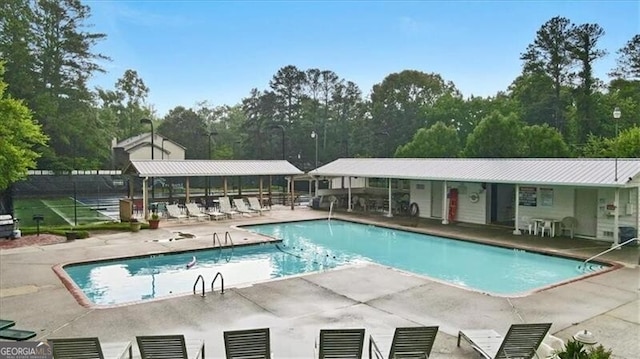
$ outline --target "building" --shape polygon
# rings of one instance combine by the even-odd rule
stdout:
[[[142,134],[123,140],[119,142],[114,138],[112,142],[112,156],[114,168],[122,169],[129,164],[131,160],[142,160],[149,159],[160,160],[164,159],[181,160],[185,160],[185,147],[175,142],[156,133],[154,135],[153,142],[154,148],[152,157],[151,146],[151,133],[142,133]]]

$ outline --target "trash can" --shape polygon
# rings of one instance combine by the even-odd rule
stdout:
[[[619,226],[619,233],[618,231],[619,239],[619,243],[623,243],[630,240],[630,239],[637,238],[637,231],[635,227],[629,226]],[[627,244],[628,245],[637,245],[639,241],[634,241]]]
[[[312,209],[319,209],[320,207],[320,197],[314,197],[312,200]]]

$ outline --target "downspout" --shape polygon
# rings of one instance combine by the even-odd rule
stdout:
[[[613,233],[614,239],[613,246],[619,245],[619,194],[620,190],[619,187],[615,187],[614,200],[614,207],[615,205],[614,214],[614,224]]]
[[[513,233],[515,235],[521,235],[521,233],[519,223],[520,218],[519,213],[519,184],[515,184],[515,197],[514,201],[515,205],[515,227]]]

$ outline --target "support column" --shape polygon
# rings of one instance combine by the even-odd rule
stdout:
[[[349,175],[348,180],[348,212],[352,212],[353,209],[352,208],[351,189],[351,178]]]
[[[148,217],[148,191],[147,186],[149,177],[145,177],[143,180],[143,202],[142,200],[143,208],[143,218],[146,220]]]
[[[513,233],[515,235],[521,235],[520,227],[519,222],[520,218],[519,213],[519,184],[515,184],[515,197],[514,201],[515,205],[515,227]]]
[[[190,203],[190,177],[186,177],[185,182],[185,204],[188,203]]]
[[[263,178],[261,175],[259,178],[259,200],[260,206],[263,206]]]
[[[442,211],[443,211],[442,215],[443,221],[442,219],[442,224],[449,224],[448,215],[448,209],[449,201],[448,194],[447,181],[444,181],[443,186],[443,200]]]
[[[388,212],[385,216],[390,218],[393,217],[392,210],[392,193],[391,182],[391,178],[388,178]]]
[[[223,177],[223,196],[226,197],[227,197],[228,192],[228,188],[227,177]]]
[[[291,206],[290,204],[291,210],[294,210],[294,193],[295,189],[294,182],[294,176],[290,176],[289,184],[290,194],[290,200]]]

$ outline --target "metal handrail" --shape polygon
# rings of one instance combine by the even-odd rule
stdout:
[[[228,263],[230,261],[233,255],[234,245],[230,234],[227,230],[227,232],[225,232],[225,247],[227,244],[227,240],[231,243],[229,255],[225,257],[225,259]]]
[[[230,233],[228,231],[226,232],[225,233],[225,247],[227,244],[227,239],[230,242],[232,247],[234,246],[234,244],[231,237]]]
[[[589,258],[583,262],[581,266],[577,268],[580,269],[584,270],[586,267],[587,263],[598,257],[599,257],[611,251],[619,248],[629,243],[634,241],[638,241],[640,244],[640,239],[636,237],[628,240],[622,243],[620,243],[616,245]]]
[[[335,201],[331,201],[330,204],[330,209],[328,219],[329,222],[331,220],[331,216],[332,214],[333,208]]]
[[[199,281],[203,282],[202,283],[202,292],[201,296],[204,297],[205,297],[205,281],[203,276],[202,275],[198,275],[193,287],[193,294],[196,294],[196,288]]]
[[[224,280],[223,276],[221,272],[217,272],[217,273],[211,283],[211,292],[214,292],[214,285],[218,277],[220,277],[221,283],[221,294],[224,294]],[[203,283],[204,285],[204,282]]]
[[[217,237],[219,245],[221,248],[222,246],[222,244],[220,239],[217,233],[214,232],[213,235],[213,241],[212,246],[215,247],[216,239]]]

